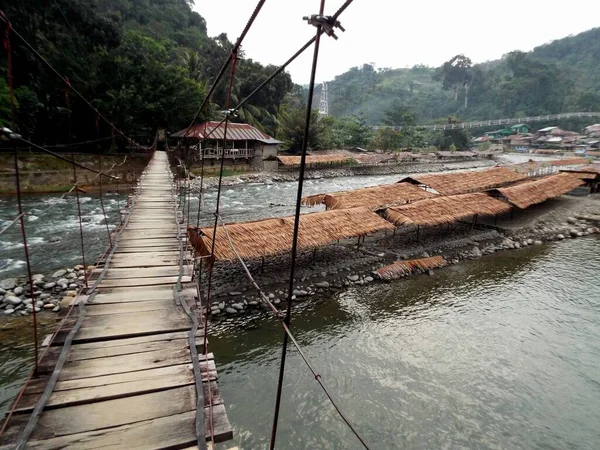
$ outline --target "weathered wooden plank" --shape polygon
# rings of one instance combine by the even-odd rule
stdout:
[[[212,428],[214,431],[214,442],[217,443],[229,440],[233,438],[233,431],[226,414],[225,406],[221,404],[212,407]],[[211,416],[209,408],[205,408],[205,420],[204,427],[207,440],[212,440],[211,431],[211,425],[210,418]]]
[[[119,279],[109,280],[105,279],[99,284],[99,288],[107,288],[130,287],[152,286],[157,285],[173,285],[177,283],[179,277],[175,276],[163,277],[141,278]],[[191,276],[184,276],[180,279],[182,283],[186,283],[191,282]]]
[[[137,302],[112,304],[108,305],[91,303],[87,305],[86,316],[107,315],[142,312],[165,310],[171,309],[175,307],[171,299],[165,299],[165,300]]]
[[[159,377],[177,376],[179,374],[192,372],[192,368],[191,363],[187,362],[186,363],[138,371],[87,378],[59,381],[56,383],[54,391],[66,391],[78,389],[83,389],[91,387],[99,387],[128,382],[150,380]],[[38,394],[42,393],[49,378],[48,374],[32,381],[26,388],[24,394],[29,395]],[[203,363],[201,366],[201,374],[203,381],[208,381],[208,376],[212,382],[217,379],[218,376],[215,365],[207,366]]]
[[[159,392],[131,397],[45,411],[39,419],[38,425],[32,436],[32,440],[66,435],[93,431],[130,424],[143,421],[166,417],[195,410],[195,394],[193,385]]]
[[[76,448],[114,450],[121,450],[126,442],[126,448],[131,450],[152,449],[171,449],[180,448],[196,443],[195,428],[195,413],[192,411],[179,414],[104,430],[75,434],[44,440],[30,442],[28,448],[39,450],[55,450],[69,448]]]
[[[170,246],[174,248],[179,248],[179,240],[176,238],[158,238],[156,239],[121,239],[120,243],[118,248],[121,250],[125,248],[136,247],[154,247],[152,248]]]
[[[113,356],[109,357],[75,361],[65,364],[62,370],[59,380],[62,381],[107,375],[126,373],[179,364],[191,361],[189,349],[185,348],[177,350],[167,348],[160,350],[134,354]]]
[[[155,267],[147,267],[142,265],[138,266],[134,266],[127,268],[109,268],[105,273],[104,279],[117,279],[140,278],[146,278],[170,276],[179,276],[180,271],[179,260],[177,263],[173,263],[169,266]],[[188,276],[192,274],[192,265],[185,264],[185,260],[182,269],[182,274]],[[94,281],[102,273],[103,269],[95,269],[89,278]]]
[[[164,251],[174,251],[180,246],[169,245],[171,246],[143,247],[132,247],[120,248],[116,250],[116,254],[139,253],[147,252]]]
[[[86,327],[81,329],[74,339],[74,343],[80,343],[91,342],[106,339],[119,339],[129,337],[134,337],[166,332],[181,331],[187,331],[190,327],[189,323],[182,320],[167,320],[160,322],[155,322],[139,324],[133,324],[129,327],[125,326]]]
[[[195,383],[193,371],[189,370],[182,370],[176,373],[159,375],[141,380],[122,382],[102,386],[84,387],[77,389],[66,389],[55,390],[49,399],[46,406],[47,409],[79,405],[100,401],[117,399],[191,385]],[[224,402],[216,381],[203,382],[204,398],[204,406],[208,407],[211,403],[215,406]],[[23,397],[14,413],[19,414],[30,413],[40,398],[40,394],[23,395]]]
[[[154,287],[123,288],[102,290],[99,294],[96,295],[93,301],[93,304],[105,304],[131,302],[142,302],[156,300],[173,300],[173,292],[171,286],[152,286]]]

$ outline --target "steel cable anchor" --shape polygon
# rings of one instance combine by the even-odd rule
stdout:
[[[332,16],[327,16],[318,14],[314,14],[314,15],[302,17],[304,18],[302,19],[307,21],[309,25],[312,25],[317,27],[321,27],[324,33],[336,40],[339,38],[335,33],[335,28],[339,28],[342,32],[346,31],[341,24],[339,20],[337,20]]]

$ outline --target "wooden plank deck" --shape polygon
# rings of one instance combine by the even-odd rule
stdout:
[[[134,208],[106,270],[98,269],[91,274],[92,282],[102,275],[94,296],[80,295],[74,302],[85,302],[86,314],[81,327],[74,337],[68,357],[50,397],[27,444],[28,449],[90,448],[114,449],[121,448],[150,448],[155,449],[196,448],[195,418],[197,398],[188,337],[192,322],[173,297],[173,286],[177,283],[180,271],[180,236],[185,247],[185,226],[176,222],[176,203],[166,153],[156,152],[142,178]],[[40,375],[27,386],[6,432],[0,441],[0,449],[15,443],[29,420],[29,416],[42,394],[61,353],[62,346],[77,318],[69,317],[64,328],[58,335],[40,363]],[[206,424],[212,409],[216,443],[233,437],[217,382],[218,377],[213,355],[209,353],[207,361],[201,353],[204,338],[200,327],[196,337],[205,402],[204,413]],[[188,287],[181,294],[180,299],[193,306],[195,290]],[[192,266],[184,263],[182,280],[184,284],[191,281]],[[184,247],[184,262],[192,257]],[[205,439],[209,439],[209,427],[205,425]],[[212,407],[207,403],[211,389]]]

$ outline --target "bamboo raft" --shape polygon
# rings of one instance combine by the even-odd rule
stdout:
[[[196,290],[184,284],[191,282],[192,266],[183,264],[182,289],[176,296],[174,288],[180,273],[180,254],[185,233],[176,219],[176,207],[172,177],[165,153],[156,152],[142,177],[137,199],[111,259],[105,268],[94,271],[90,285],[101,277],[96,289],[92,295],[75,297],[74,302],[85,302],[85,315],[81,326],[74,336],[66,361],[58,371],[60,375],[28,441],[27,448],[57,449],[61,448],[197,448],[196,416],[197,394],[189,338],[192,322],[180,304],[193,305]],[[40,363],[38,376],[28,384],[21,399],[16,404],[14,413],[0,444],[1,449],[15,448],[57,364],[63,346],[76,321],[75,316],[58,333]],[[200,325],[196,334],[204,403],[204,434],[207,441],[211,439],[210,423],[214,431],[214,442],[221,442],[232,438],[232,431],[217,384],[217,372],[212,354],[202,355],[204,336]]]

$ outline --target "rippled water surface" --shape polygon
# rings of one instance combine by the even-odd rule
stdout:
[[[376,449],[458,449],[600,449],[600,239],[585,238],[511,252],[502,253],[437,271],[433,277],[422,276],[389,284],[376,284],[344,291],[323,302],[300,304],[293,312],[293,328],[305,351],[343,407]],[[273,318],[263,317],[243,323],[223,322],[212,326],[210,340],[220,373],[220,387],[241,449],[267,449],[272,420],[282,335]],[[360,449],[353,435],[345,428],[294,350],[288,359],[277,449]],[[79,262],[75,198],[69,197],[43,218],[34,219],[35,213],[55,202],[58,196],[26,197],[26,210],[35,212],[27,221],[36,272],[44,272]],[[30,371],[32,350],[29,318],[0,319],[0,416]],[[295,196],[296,183],[281,183],[270,186],[250,185],[227,188],[223,193],[223,216],[229,221],[290,214]],[[97,196],[89,195],[84,203],[86,243],[91,260],[105,249],[106,241]],[[22,274],[22,248],[18,248],[19,234],[1,235],[0,278]],[[393,182],[398,176],[311,181],[306,187],[307,194]],[[3,197],[0,210],[3,225],[15,215],[13,198]],[[111,224],[119,218],[115,196],[107,201]],[[206,210],[213,208],[215,192],[207,194]],[[40,333],[49,331],[54,324],[52,317]],[[57,244],[48,241],[54,234],[62,239]]]
[[[329,300],[294,311],[293,326],[300,342],[342,405],[376,449],[407,448],[600,449],[600,371],[600,240],[586,239],[495,255],[406,281],[345,291]],[[280,353],[281,331],[272,319],[263,319],[244,329],[229,323],[215,326],[211,333],[211,349],[216,354],[220,375],[220,385],[239,445],[245,449],[267,448],[272,418]],[[295,352],[291,352],[286,374],[278,447],[286,449],[348,449],[361,448],[344,426]]]

